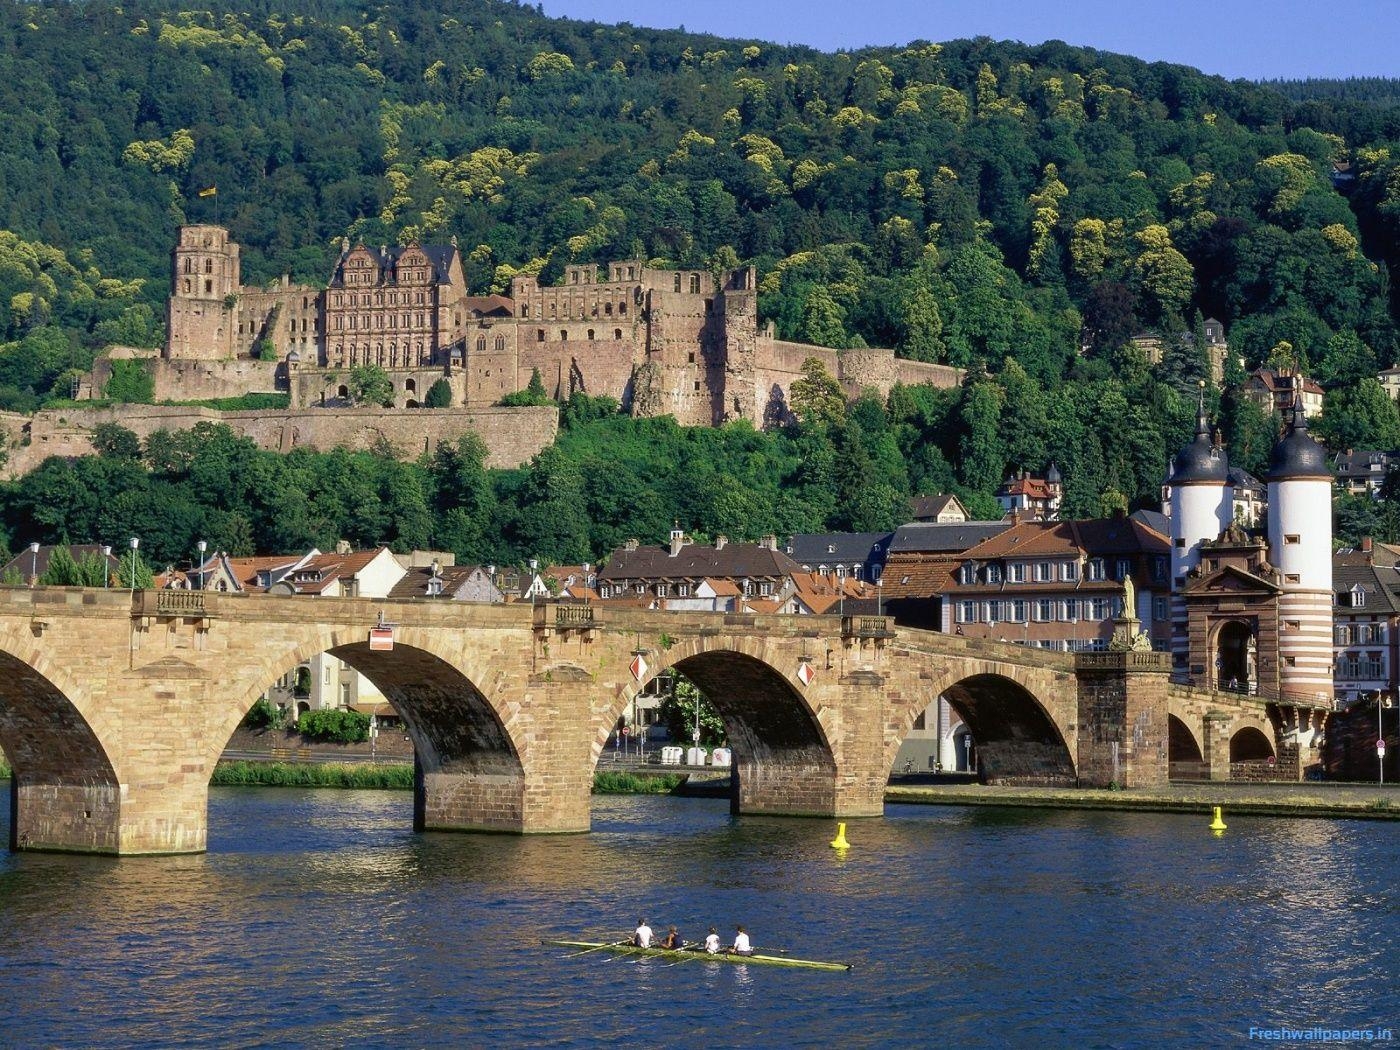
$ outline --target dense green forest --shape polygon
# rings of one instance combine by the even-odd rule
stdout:
[[[11,543],[32,519],[48,538],[148,533],[188,503],[196,527],[234,549],[282,549],[341,536],[418,544],[423,533],[469,558],[600,554],[624,533],[657,540],[676,516],[694,530],[752,536],[772,528],[883,527],[898,520],[908,493],[956,488],[981,508],[1010,469],[1061,466],[1070,514],[1152,502],[1169,456],[1188,435],[1198,382],[1208,374],[1198,322],[1219,317],[1243,366],[1297,361],[1328,388],[1321,434],[1336,446],[1400,448],[1400,421],[1373,374],[1396,359],[1394,271],[1400,266],[1400,109],[1382,97],[1229,82],[1181,67],[1051,43],[1034,48],[982,39],[835,54],[676,32],[558,20],[501,0],[429,0],[380,7],[346,0],[188,9],[145,1],[5,5],[0,33],[0,253],[0,407],[24,409],[61,395],[102,344],[158,345],[169,248],[182,221],[221,221],[244,247],[245,280],[326,279],[340,236],[377,243],[458,238],[474,291],[498,290],[521,269],[552,279],[567,262],[639,257],[692,267],[752,262],[760,269],[760,311],[783,336],[837,347],[878,345],[971,370],[962,391],[897,390],[884,404],[868,397],[840,414],[817,407],[787,433],[684,433],[668,423],[574,417],[558,444],[527,469],[490,476],[491,517],[459,528],[442,523],[441,463],[366,466],[350,455],[245,456],[269,474],[259,492],[224,498],[172,468],[162,447],[72,466],[51,464],[4,495]],[[1210,391],[1235,462],[1259,470],[1277,425],[1234,393],[1243,371],[1232,359],[1224,391]],[[335,486],[357,492],[373,479],[422,511],[364,515]],[[1145,328],[1165,332],[1166,360],[1150,368],[1128,338]],[[1343,194],[1329,180],[1334,162],[1349,161],[1357,180]]]

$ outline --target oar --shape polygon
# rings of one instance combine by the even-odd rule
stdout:
[[[626,939],[620,941],[597,945],[579,952],[573,953],[564,957],[566,959],[578,957],[582,955],[607,948],[615,948],[629,943]]]
[[[683,940],[681,947],[676,951],[689,953],[681,958],[677,958],[674,962],[667,964],[662,968],[668,968],[697,957],[704,957],[704,953],[700,952],[700,947],[699,943],[684,942]]]

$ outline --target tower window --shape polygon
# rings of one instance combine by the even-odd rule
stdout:
[[[1300,543],[1300,535],[1294,534],[1285,535],[1284,540],[1285,544],[1290,545],[1295,545]]]
[[[1296,584],[1300,582],[1300,574],[1294,573],[1285,574],[1285,582],[1288,583]]]

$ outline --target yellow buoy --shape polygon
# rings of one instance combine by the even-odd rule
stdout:
[[[845,836],[846,824],[843,822],[838,824],[838,831],[835,839],[830,842],[831,847],[838,849],[847,849],[850,845]]]
[[[1223,832],[1227,827],[1222,818],[1221,810],[1221,806],[1214,806],[1214,818],[1210,826],[1210,830],[1217,832]]]

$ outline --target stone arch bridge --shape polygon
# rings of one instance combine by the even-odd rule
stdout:
[[[1167,779],[1170,719],[1196,721],[1187,728],[1213,777],[1230,771],[1218,754],[1234,723],[1269,725],[1265,705],[1246,697],[1212,705],[1171,702],[1164,657],[1150,653],[1057,654],[894,627],[890,617],[765,616],[649,611],[578,605],[510,605],[231,595],[208,592],[0,588],[0,745],[11,760],[11,847],[125,854],[194,852],[205,849],[208,781],[223,748],[251,705],[274,681],[317,653],[328,651],[369,677],[401,713],[417,753],[416,828],[575,833],[589,828],[592,773],[616,719],[651,678],[673,666],[692,678],[723,715],[735,757],[733,807],[737,812],[852,817],[878,815],[894,755],[918,714],[940,694],[946,695],[977,737],[985,779],[1000,783],[1147,784]],[[380,619],[394,625],[392,651],[371,648],[368,632]]]

